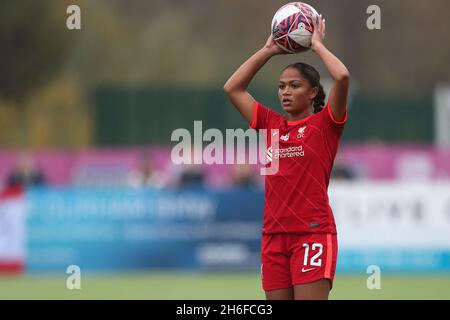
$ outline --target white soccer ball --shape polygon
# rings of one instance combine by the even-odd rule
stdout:
[[[301,52],[307,50],[311,47],[311,40],[314,30],[314,26],[313,21],[318,23],[319,19],[319,14],[313,7],[305,3],[299,2],[293,2],[285,5],[278,9],[272,20],[271,29],[275,43],[284,50],[291,53]]]

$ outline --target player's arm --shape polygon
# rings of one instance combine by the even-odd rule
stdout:
[[[248,123],[251,123],[253,118],[253,111],[254,99],[247,90],[250,83],[256,74],[271,57],[278,54],[285,53],[274,43],[272,35],[270,36],[263,48],[258,51],[239,67],[235,72],[228,80],[223,87],[229,98],[232,103],[242,115]]]
[[[348,95],[350,79],[350,75],[349,72],[343,63],[333,54],[327,49],[323,43],[323,41],[325,34],[325,20],[320,16],[318,24],[314,23],[315,28],[312,40],[311,49],[316,53],[317,53],[324,63],[327,69],[334,81],[329,97],[329,104],[332,114],[336,121],[343,121],[347,110]]]

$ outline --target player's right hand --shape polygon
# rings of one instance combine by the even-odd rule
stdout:
[[[277,45],[274,41],[272,34],[271,34],[267,40],[265,46],[264,44],[264,49],[269,51],[270,52],[274,55],[284,54],[288,54],[288,52],[287,52]]]

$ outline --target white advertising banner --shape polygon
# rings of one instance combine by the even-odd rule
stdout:
[[[19,271],[23,269],[25,258],[25,200],[22,190],[15,189],[13,190],[6,190],[0,193],[0,271]]]
[[[431,183],[427,182],[415,183],[334,183],[329,186],[330,203],[333,210],[337,225],[340,249],[375,249],[379,248],[388,249],[410,249],[414,250],[433,249],[443,250],[450,249],[450,183]]]

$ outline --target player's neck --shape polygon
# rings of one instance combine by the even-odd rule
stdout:
[[[301,120],[310,116],[313,114],[313,111],[308,108],[296,114],[288,114],[287,117],[288,121],[293,122],[300,120]]]

